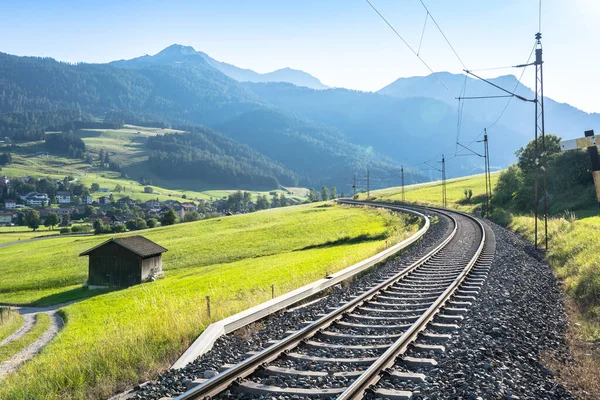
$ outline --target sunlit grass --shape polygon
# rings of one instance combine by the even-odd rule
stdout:
[[[148,379],[171,364],[209,323],[271,299],[271,284],[275,287],[276,295],[287,292],[368,257],[416,232],[419,227],[399,215],[381,210],[338,206],[320,203],[199,222],[147,231],[147,236],[170,249],[164,256],[165,279],[99,295],[63,308],[66,325],[57,338],[37,357],[8,379],[0,391],[1,399],[41,398],[48,399],[103,398],[134,383]],[[31,268],[21,283],[17,275],[12,276],[12,285],[20,285],[20,298],[34,301],[48,295],[46,286],[63,293],[73,286],[60,286],[68,282],[85,280],[86,260],[75,257],[81,251],[106,238],[55,239],[63,243],[48,248],[42,242],[23,245],[23,250],[33,245],[30,251],[9,254],[0,251],[0,257],[9,255],[14,264],[0,272],[11,277],[11,268],[21,272],[33,263],[41,269]],[[1,282],[0,301],[7,295],[14,300],[8,286]],[[205,295],[211,298],[211,318],[206,314]],[[46,269],[38,264],[48,259],[55,263],[53,268]],[[17,259],[25,253],[27,260],[22,262]]]
[[[35,323],[31,330],[19,338],[0,347],[0,363],[5,362],[18,353],[36,341],[50,326],[50,317],[44,313],[37,313],[35,316]]]
[[[446,194],[449,208],[470,212],[482,204],[483,198],[485,195],[485,176],[483,174],[467,177],[451,179],[447,181]],[[405,186],[405,201],[411,203],[413,202],[425,205],[437,206],[441,206],[442,202],[442,186],[440,181],[412,185]],[[402,192],[400,187],[393,187],[371,192],[371,199],[377,201],[402,202]],[[466,201],[465,192],[468,189],[472,189],[473,196],[470,202]],[[497,182],[499,173],[494,172],[491,176],[493,187]],[[363,200],[367,197],[365,193],[361,193],[358,198]]]
[[[0,311],[0,342],[17,331],[23,324],[24,320],[22,316],[18,312],[10,310],[7,308],[2,308]]]

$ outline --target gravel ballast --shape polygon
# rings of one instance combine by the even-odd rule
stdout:
[[[170,370],[159,376],[157,380],[146,385],[137,392],[134,398],[145,399],[159,399],[166,396],[174,396],[186,390],[191,381],[197,378],[204,378],[205,374],[210,375],[210,371],[218,371],[223,365],[237,363],[248,357],[246,353],[263,349],[269,340],[278,340],[284,338],[292,330],[296,330],[302,327],[304,322],[316,320],[321,314],[330,312],[329,307],[338,307],[339,303],[347,300],[374,286],[374,281],[400,270],[438,245],[453,227],[449,219],[432,211],[428,216],[437,216],[424,237],[405,251],[402,255],[353,281],[351,285],[338,285],[327,296],[312,304],[277,314],[218,339],[211,350],[200,357],[194,362],[179,370]]]
[[[496,236],[496,253],[486,281],[459,325],[460,327],[444,345],[447,350],[441,354],[423,354],[409,350],[407,356],[435,358],[439,365],[419,370],[427,376],[424,383],[404,383],[383,378],[377,386],[413,391],[416,399],[572,399],[571,395],[556,380],[552,372],[539,361],[542,353],[549,352],[559,359],[566,357],[564,334],[567,323],[563,303],[563,295],[549,266],[541,261],[539,255],[532,246],[505,229],[490,223]],[[413,261],[440,242],[450,225],[445,217],[439,217],[439,222],[433,225],[425,238],[409,249],[403,255],[355,281],[347,287],[337,287],[325,298],[308,306],[278,314],[219,339],[211,351],[181,370],[168,371],[136,393],[135,398],[154,399],[176,395],[186,390],[194,379],[208,377],[225,365],[239,362],[247,357],[247,352],[261,350],[271,340],[284,338],[290,330],[297,330],[307,321],[315,320],[323,313],[374,285],[374,281],[388,275]],[[399,371],[415,370],[398,365],[394,368]],[[285,365],[285,361],[278,361],[273,365]],[[237,397],[236,393],[228,393],[233,397]]]
[[[452,339],[444,343],[445,353],[431,356],[439,362],[436,367],[425,369],[426,381],[421,384],[404,384],[385,379],[380,380],[379,387],[412,390],[416,399],[569,399],[573,398],[562,385],[557,383],[552,372],[540,363],[540,355],[544,352],[552,352],[560,357],[566,357],[564,335],[567,324],[563,295],[549,266],[541,261],[539,255],[531,245],[506,229],[490,223],[496,236],[496,254],[486,281],[464,318],[459,324],[460,329],[453,334]],[[409,351],[407,355],[420,356]]]

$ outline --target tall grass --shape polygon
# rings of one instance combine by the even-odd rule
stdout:
[[[31,330],[19,338],[0,347],[0,363],[7,361],[16,354],[36,341],[50,326],[50,317],[44,313],[37,313],[35,316],[35,323]]]
[[[170,247],[171,258],[164,257],[165,266],[172,262],[177,267],[166,270],[166,278],[153,282],[93,297],[60,309],[67,324],[57,338],[37,357],[8,379],[0,389],[0,399],[63,399],[104,398],[135,383],[151,378],[169,366],[210,323],[270,299],[271,285],[275,285],[276,294],[281,294],[321,278],[328,272],[333,272],[366,258],[414,233],[419,228],[413,221],[389,211],[340,206],[326,207],[311,205],[223,219],[219,222],[204,221],[198,224],[196,236],[206,242],[186,236],[180,244],[185,251],[178,252],[176,242]],[[211,318],[206,313],[205,296],[211,297]],[[168,234],[176,236],[192,234],[175,231]],[[368,239],[365,235],[377,236],[379,240]],[[81,247],[76,243],[70,242],[73,249]],[[211,235],[201,235],[208,230]],[[366,240],[352,240],[358,237]]]
[[[564,282],[565,288],[568,294],[573,296],[585,317],[600,325],[600,217],[590,217],[578,220],[573,213],[567,213],[563,216],[550,218],[548,222],[548,232],[549,248],[547,257],[557,274]],[[509,228],[519,233],[532,242],[534,239],[534,226],[535,220],[533,216],[513,216]],[[595,329],[589,334],[600,341],[600,330]],[[544,241],[543,231],[539,240]],[[539,227],[543,226],[543,221],[539,221]]]
[[[0,342],[2,341],[15,332],[23,325],[24,320],[22,316],[17,312],[5,307],[0,307]]]

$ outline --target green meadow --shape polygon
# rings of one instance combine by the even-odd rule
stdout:
[[[101,242],[108,237],[63,238],[16,245],[0,249],[0,276],[0,302],[13,303],[52,304],[75,298],[86,298],[60,310],[67,324],[57,337],[35,358],[9,377],[0,387],[0,399],[42,398],[47,399],[65,399],[104,398],[135,383],[149,379],[169,366],[210,323],[271,298],[271,284],[275,287],[276,294],[282,294],[366,258],[416,232],[418,226],[412,219],[382,210],[317,203],[158,228],[144,231],[144,235],[169,249],[162,259],[166,277],[157,281],[111,292],[91,291],[81,288],[87,276],[87,260],[77,256],[80,252]],[[210,296],[212,312],[209,319],[205,306],[205,296]]]
[[[482,200],[485,195],[485,176],[483,174],[466,177],[456,178],[447,180],[447,186],[446,191],[448,206],[458,210],[470,212],[480,205]],[[441,181],[436,181],[425,183],[405,186],[405,201],[434,206],[440,206],[442,201],[442,188]],[[377,201],[402,202],[402,194],[400,186],[370,192],[371,194],[371,199]],[[464,190],[471,189],[473,193],[471,201],[466,201]],[[498,180],[499,172],[491,173],[492,184],[494,187]],[[362,200],[366,199],[366,193],[361,193],[358,198]]]

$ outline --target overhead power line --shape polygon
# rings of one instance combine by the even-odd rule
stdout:
[[[429,15],[436,26],[455,55],[465,70],[467,68],[458,54],[450,42],[437,22],[424,3],[423,0],[420,0],[420,2],[423,6],[427,12],[428,16]]]
[[[408,43],[391,24],[379,11],[372,3],[370,0],[365,0],[371,7],[379,16],[411,51],[426,67],[437,79],[447,90],[452,96],[456,98],[456,96],[453,92],[441,79],[432,69],[420,56]]]

